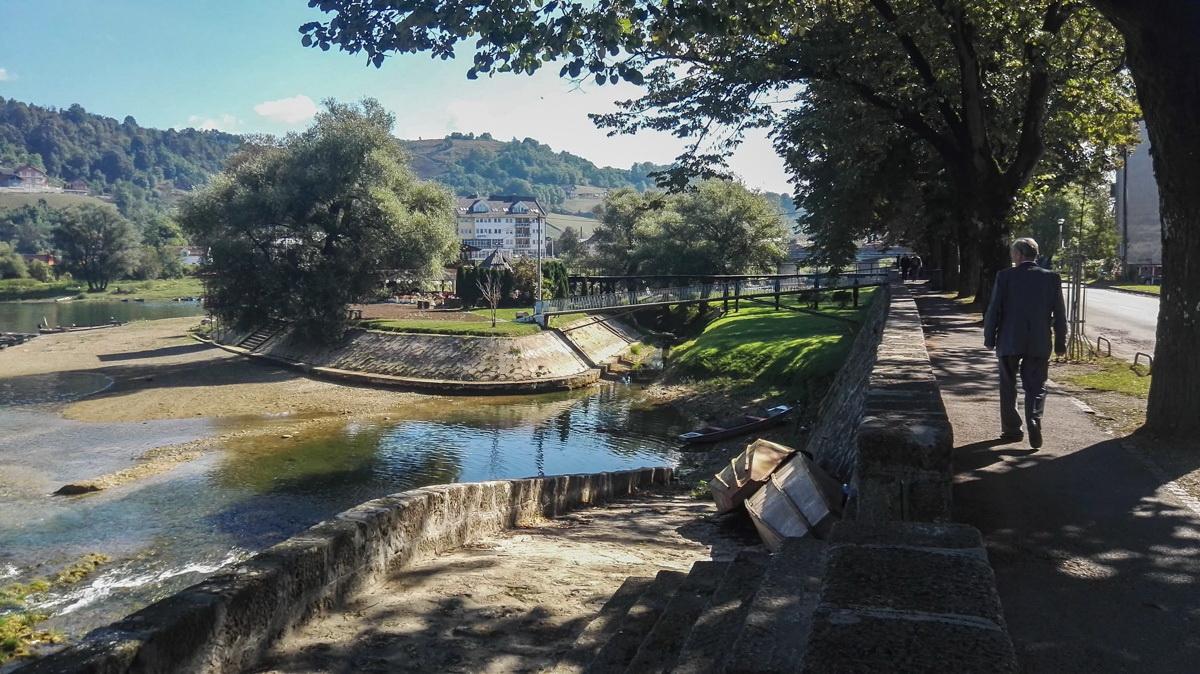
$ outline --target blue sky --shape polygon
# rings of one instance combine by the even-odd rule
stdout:
[[[351,100],[371,95],[397,114],[396,135],[406,138],[439,137],[453,131],[490,132],[500,139],[532,137],[557,149],[571,151],[602,165],[626,167],[636,161],[669,162],[685,144],[667,134],[643,133],[633,137],[608,138],[586,118],[586,113],[611,111],[614,100],[636,97],[637,90],[629,85],[574,89],[552,67],[535,76],[504,75],[470,82],[465,77],[467,60],[433,61],[426,54],[391,57],[380,70],[365,65],[365,57],[301,48],[298,26],[324,16],[301,0],[0,0],[0,96],[43,105],[65,107],[78,102],[90,111],[118,118],[131,114],[144,126],[216,128],[233,132],[283,132],[304,127],[322,98]],[[790,192],[781,163],[762,134],[750,138],[733,160],[732,168],[753,188]]]

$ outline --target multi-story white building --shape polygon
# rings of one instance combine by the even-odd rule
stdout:
[[[1152,149],[1148,140],[1145,124],[1140,123],[1141,142],[1135,147],[1127,151],[1124,165],[1117,170],[1114,189],[1116,205],[1116,221],[1118,233],[1118,252],[1125,270],[1133,279],[1158,279],[1161,275],[1162,253],[1162,225],[1159,207],[1159,194],[1151,156]]]
[[[465,254],[472,260],[482,260],[495,250],[499,250],[509,257],[534,257],[546,255],[548,230],[545,211],[534,197],[522,196],[494,195],[487,198],[475,197],[458,197],[457,232],[461,242],[477,250]]]

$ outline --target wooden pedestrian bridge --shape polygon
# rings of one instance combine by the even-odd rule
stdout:
[[[620,276],[570,276],[567,283],[573,293],[563,298],[543,300],[536,303],[533,318],[541,323],[557,315],[673,305],[721,302],[727,311],[731,302],[736,312],[742,300],[760,303],[772,297],[776,308],[780,307],[780,298],[789,295],[805,295],[815,307],[823,291],[848,291],[857,306],[859,288],[886,285],[889,281],[889,271],[884,269],[848,273],[810,273],[802,274],[682,276],[678,275]]]

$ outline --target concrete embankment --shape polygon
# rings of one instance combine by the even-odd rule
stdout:
[[[230,351],[296,368],[315,376],[347,382],[446,392],[486,393],[524,392],[578,388],[596,382],[606,366],[639,340],[637,333],[616,319],[588,316],[554,329],[520,337],[490,337],[387,332],[355,329],[333,346],[316,346],[299,340],[288,330],[259,334],[260,342],[255,333],[224,336],[217,345]]]
[[[633,494],[639,488],[670,483],[671,468],[648,468],[628,471],[435,486],[405,492],[366,502],[279,544],[226,571],[92,633],[72,647],[32,663],[22,671],[30,674],[100,672],[237,672],[256,664],[273,642],[314,615],[339,605],[363,588],[422,559],[469,544],[511,527]]]

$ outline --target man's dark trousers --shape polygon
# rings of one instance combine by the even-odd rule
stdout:
[[[1027,425],[1040,427],[1046,396],[1045,384],[1047,379],[1049,358],[1045,357],[1013,355],[999,356],[1001,421],[1002,433],[1006,435],[1022,435],[1022,421],[1017,410],[1017,378],[1019,373],[1025,396],[1025,418]]]

